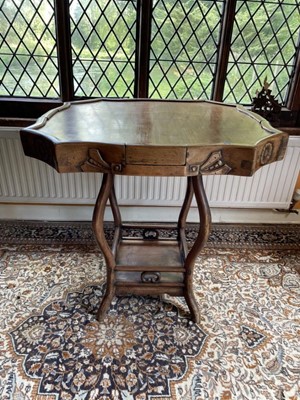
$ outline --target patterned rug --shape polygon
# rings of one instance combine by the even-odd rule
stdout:
[[[171,399],[190,400],[300,400],[300,279],[297,269],[300,264],[299,227],[244,227],[214,226],[209,242],[198,259],[194,283],[194,288],[202,315],[201,323],[197,325],[190,321],[186,305],[182,298],[120,297],[115,299],[105,320],[100,323],[96,321],[95,314],[105,288],[105,268],[103,260],[90,234],[90,228],[84,224],[67,225],[58,223],[49,224],[1,222],[0,261],[0,400],[73,400],[114,400]],[[194,233],[192,228],[189,233],[192,242]]]
[[[223,248],[253,248],[296,249],[300,250],[300,225],[293,225],[289,224],[285,225],[248,225],[248,226],[236,224],[232,225],[228,224],[213,224],[211,231],[206,247]],[[43,244],[65,243],[76,244],[95,244],[94,236],[92,230],[91,223],[87,222],[70,222],[66,223],[58,222],[53,222],[49,223],[28,221],[12,221],[0,220],[0,241],[3,243],[18,243],[30,244],[28,243]],[[191,243],[195,240],[198,230],[198,224],[188,223],[186,233],[187,241]],[[108,222],[106,225],[106,232],[108,240],[113,237],[113,224]],[[162,232],[161,236],[168,235],[176,235],[175,231]],[[134,230],[130,230],[129,234],[132,236],[139,234]]]

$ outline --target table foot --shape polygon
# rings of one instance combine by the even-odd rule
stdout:
[[[109,308],[112,302],[115,292],[111,287],[107,287],[107,290],[102,300],[99,308],[96,315],[96,319],[100,322],[103,320],[106,315]]]
[[[201,315],[198,304],[194,295],[192,292],[189,292],[185,294],[185,299],[190,312],[191,318],[191,319],[194,323],[198,324],[200,323]]]

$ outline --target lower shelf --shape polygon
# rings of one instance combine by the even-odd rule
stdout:
[[[117,294],[131,293],[136,294],[155,294],[168,293],[172,295],[182,295],[184,286],[184,272],[185,274],[183,254],[180,249],[180,243],[175,240],[154,240],[132,239],[123,239],[118,246],[116,257],[115,284]]]
[[[146,270],[163,271],[171,272],[171,270],[178,271],[183,269],[184,262],[184,258],[180,248],[180,244],[177,240],[172,241],[132,239],[126,240],[123,239],[118,246],[116,257],[116,265],[117,269],[127,270],[125,269],[129,266],[129,270],[142,271],[144,266]]]

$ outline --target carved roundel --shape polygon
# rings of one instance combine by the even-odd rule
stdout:
[[[262,151],[260,158],[260,161],[262,165],[264,165],[268,163],[272,159],[273,151],[273,145],[271,142],[267,142],[263,148]]]

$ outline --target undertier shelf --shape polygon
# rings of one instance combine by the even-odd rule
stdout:
[[[137,268],[144,267],[148,269],[154,268],[154,270],[169,271],[179,268],[182,270],[184,265],[184,258],[180,248],[180,244],[177,240],[172,241],[156,240],[147,240],[131,239],[129,240],[123,239],[118,246],[116,257],[116,263],[117,269],[129,267],[132,271],[132,267]]]
[[[151,294],[168,293],[176,295],[181,294],[184,286],[184,262],[183,255],[180,249],[180,243],[177,241],[131,239],[129,240],[122,240],[119,245],[116,256],[116,279],[115,283],[118,293],[123,292],[126,286],[126,291],[139,294]]]

